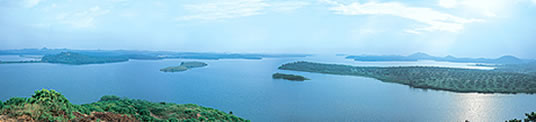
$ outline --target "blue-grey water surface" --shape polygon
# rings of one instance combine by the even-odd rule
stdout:
[[[357,62],[350,60],[345,60],[341,57],[329,56],[325,57],[293,58],[271,58],[260,60],[196,60],[208,63],[207,67],[194,69],[183,72],[171,73],[160,72],[159,69],[169,66],[177,65],[186,59],[150,60],[132,60],[128,62],[104,64],[82,65],[71,65],[39,63],[35,64],[0,64],[0,100],[5,100],[11,97],[28,97],[33,94],[34,90],[45,88],[60,91],[73,103],[78,104],[96,102],[102,95],[115,95],[138,99],[144,99],[155,102],[191,103],[214,108],[227,112],[231,111],[236,115],[254,121],[462,121],[466,120],[475,121],[503,121],[507,119],[522,118],[526,112],[536,111],[536,95],[524,94],[496,94],[458,93],[442,91],[416,89],[403,85],[391,83],[386,83],[370,78],[287,71],[281,71],[276,68],[282,64],[300,60],[359,65],[405,65],[422,64],[423,62],[409,63],[399,62],[383,63]],[[313,79],[303,82],[294,82],[283,80],[275,80],[270,77],[274,72],[280,72],[298,74]],[[424,62],[436,66],[445,66],[462,67],[467,64],[432,62]]]

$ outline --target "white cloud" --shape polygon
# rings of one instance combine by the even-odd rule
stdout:
[[[219,1],[211,3],[207,3],[191,5],[185,5],[184,8],[197,14],[192,15],[184,16],[177,18],[177,20],[193,20],[197,19],[202,20],[209,20],[226,19],[239,17],[257,15],[262,13],[259,12],[270,5],[261,0],[231,0],[229,1]]]
[[[31,8],[39,4],[40,1],[41,3],[41,0],[24,0],[24,7],[29,8]]]
[[[464,11],[477,13],[484,16],[489,17],[493,17],[497,16],[497,13],[503,12],[513,5],[521,2],[525,0],[439,0],[438,2],[439,6],[446,8],[455,8],[464,9]],[[532,1],[536,1],[536,0],[532,0]]]
[[[419,34],[423,33],[415,30],[408,29],[410,30],[405,30],[405,32],[415,34]]]
[[[37,23],[33,24],[28,24],[28,26],[36,28],[47,28],[51,26],[51,24],[40,23]]]
[[[452,8],[456,7],[458,3],[457,4],[457,0],[439,0],[439,4],[441,7],[448,8]]]
[[[285,1],[283,2],[275,2],[271,4],[271,8],[272,6],[274,10],[280,12],[291,12],[297,9],[302,8],[310,4],[310,3],[302,1]]]
[[[308,5],[310,4],[308,2],[298,1],[291,1],[271,2],[267,2],[263,0],[222,0],[214,2],[209,3],[197,4],[185,5],[184,8],[189,11],[193,13],[192,15],[182,16],[175,19],[180,20],[214,20],[227,19],[241,17],[258,15],[263,14],[265,9],[271,9],[277,12],[290,12]]]
[[[48,12],[56,8],[57,8],[57,4],[53,3],[53,4],[43,7],[42,6],[42,11],[47,12]]]
[[[406,6],[403,4],[395,2],[377,3],[379,2],[370,2],[362,4],[358,2],[355,2],[347,5],[332,1],[325,0],[322,1],[336,6],[329,9],[333,10],[336,14],[349,15],[391,15],[413,20],[420,23],[424,24],[424,26],[417,27],[410,29],[406,30],[406,32],[418,34],[424,31],[437,31],[458,32],[464,28],[464,24],[475,22],[484,21],[477,19],[468,19],[444,13],[434,10],[430,8],[410,7]]]
[[[60,14],[55,18],[62,23],[71,25],[74,27],[80,28],[93,27],[95,18],[99,16],[104,15],[110,12],[109,10],[104,10],[99,7],[100,6],[96,6],[82,11],[71,13],[66,13]]]

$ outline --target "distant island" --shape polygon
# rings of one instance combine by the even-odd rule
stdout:
[[[483,70],[469,69],[451,68],[435,67],[417,66],[395,67],[360,67],[347,65],[331,64],[315,63],[311,62],[299,61],[300,62],[288,63],[281,66],[278,69],[285,70],[300,71],[309,72],[331,74],[360,76],[374,78],[386,82],[390,82],[403,84],[418,88],[442,90],[457,92],[468,92],[491,93],[536,93],[536,76],[529,72],[512,72],[492,70]]]
[[[42,56],[37,56],[39,55],[35,56],[37,55],[19,55],[19,57],[27,58],[36,59],[40,59],[38,60],[42,59]]]
[[[0,64],[12,64],[27,63],[44,63],[41,61],[29,60],[27,61],[0,61]]]
[[[174,66],[168,67],[161,69],[160,70],[160,71],[165,72],[180,72],[185,71],[189,69],[203,67],[207,66],[209,64],[207,64],[203,62],[193,61],[189,61],[187,62],[180,62],[182,63],[178,66]]]
[[[117,96],[104,96],[97,102],[88,104],[76,105],[71,103],[60,93],[53,90],[44,89],[36,91],[32,97],[28,98],[13,97],[4,102],[0,101],[0,121],[108,121],[112,122],[121,121],[165,121],[169,122],[190,121],[226,121],[249,122],[249,121],[231,114],[226,113],[216,109],[204,107],[193,104],[180,104],[161,102],[155,103],[144,100],[121,98]]]
[[[53,55],[45,55],[41,60],[42,62],[51,63],[70,64],[76,65],[87,64],[94,64],[109,63],[120,62],[124,62],[130,60],[126,57],[114,56],[92,56],[71,52],[61,52],[61,53]]]
[[[289,74],[278,73],[274,73],[272,76],[273,79],[283,79],[293,81],[300,81],[311,80],[302,76]]]
[[[345,57],[348,59],[352,59],[356,61],[412,61],[425,60],[444,61],[451,62],[472,63],[486,63],[503,64],[507,64],[526,63],[534,60],[525,60],[512,56],[503,56],[499,58],[495,59],[479,58],[459,58],[451,56],[441,57],[431,56],[425,53],[417,53],[410,55],[406,56],[394,55],[383,55],[379,56],[369,55],[364,55],[358,56],[352,55]]]

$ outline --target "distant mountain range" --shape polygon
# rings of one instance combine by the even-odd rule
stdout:
[[[452,56],[441,57],[431,56],[425,53],[419,52],[420,53],[415,53],[411,55],[406,56],[394,55],[384,55],[376,56],[364,55],[358,56],[352,55],[345,57],[348,59],[353,59],[356,61],[411,61],[426,60],[443,61],[452,62],[473,63],[483,63],[504,64],[510,64],[525,63],[530,62],[535,60],[522,59],[512,56],[509,55],[503,56],[499,58],[494,59],[484,58],[459,58]]]
[[[128,50],[84,50],[62,49],[53,49],[43,48],[41,49],[24,49],[4,50],[0,50],[0,55],[54,55],[59,54],[63,52],[70,52],[90,56],[96,56],[119,57],[125,57],[129,59],[165,59],[172,58],[195,59],[211,59],[215,60],[220,59],[259,59],[266,58],[289,57],[300,57],[311,56],[307,54],[251,54],[229,53],[209,53],[187,52],[182,52],[160,51],[150,51]]]

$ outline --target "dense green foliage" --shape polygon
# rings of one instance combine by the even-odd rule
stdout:
[[[461,69],[457,68],[426,67],[420,66],[398,67],[360,67],[345,65],[316,63],[300,61],[292,63],[285,64],[279,67],[279,69],[288,70],[311,72],[331,74],[361,76],[374,78],[386,82],[391,82],[409,85],[409,86],[419,88],[434,89],[461,92],[501,93],[536,93],[536,76],[523,73],[488,70]]]
[[[193,61],[190,61],[186,62],[180,62],[182,63],[178,66],[172,66],[161,69],[160,70],[160,71],[167,72],[178,72],[185,71],[189,69],[203,67],[207,66],[209,64],[207,64],[203,62]]]
[[[527,113],[525,114],[526,118],[525,117],[524,122],[536,122],[536,113],[534,112],[530,112],[532,113]],[[523,122],[522,120],[512,119],[514,120],[509,120],[505,122]]]
[[[80,106],[71,104],[64,96],[57,92],[53,90],[49,90],[43,89],[44,90],[35,91],[35,94],[30,98],[23,98],[15,97],[10,99],[3,103],[3,107],[1,107],[0,111],[0,115],[17,116],[24,116],[22,115],[30,116],[34,120],[55,120],[74,119],[73,112],[79,111],[77,110],[81,108]]]
[[[523,60],[513,56],[503,56],[499,58],[495,59],[479,58],[459,58],[451,56],[441,57],[431,56],[427,54],[423,53],[417,53],[407,56],[393,55],[373,56],[369,55],[359,56],[348,56],[345,58],[349,59],[353,59],[357,61],[408,61],[429,60],[441,61],[454,62],[462,62],[481,63],[487,63],[508,64],[513,64],[526,62],[528,60]]]
[[[104,96],[97,102],[89,104],[77,105],[72,104],[62,95],[56,91],[43,89],[36,91],[34,95],[30,98],[20,98],[16,97],[10,99],[5,102],[0,102],[0,115],[6,115],[14,118],[23,116],[27,116],[31,118],[31,120],[44,121],[55,121],[78,120],[82,119],[84,116],[74,116],[82,114],[82,115],[86,116],[101,112],[107,112],[135,118],[140,121],[250,121],[215,109],[200,106],[193,104],[178,104],[161,102],[159,103],[155,103],[143,100],[131,99],[114,96]]]
[[[284,79],[294,81],[302,81],[309,80],[309,79],[302,76],[289,74],[278,73],[274,73],[272,76],[273,79]]]
[[[82,64],[95,64],[104,63],[121,62],[128,61],[129,59],[125,57],[113,56],[92,56],[71,52],[64,52],[54,55],[46,55],[42,58],[42,62],[54,63],[69,64],[79,65]]]
[[[194,121],[203,120],[214,121],[218,120],[233,121],[246,121],[246,120],[224,112],[215,109],[203,107],[193,104],[181,104],[167,103],[163,102],[157,103],[150,102],[143,100],[138,100],[132,99],[122,98],[115,96],[103,96],[99,101],[95,103],[81,105],[87,110],[80,112],[87,114],[94,111],[99,112],[112,112],[122,114],[127,114],[144,121],[152,121],[179,120],[190,120]]]

